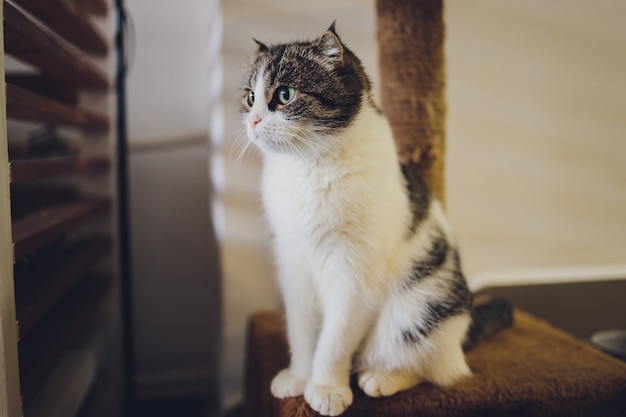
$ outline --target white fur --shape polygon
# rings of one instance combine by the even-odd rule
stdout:
[[[286,121],[280,112],[268,112],[265,100],[261,73],[255,87],[256,101],[245,121],[249,138],[262,150],[265,160],[262,181],[262,197],[268,220],[275,237],[274,244],[279,284],[285,304],[291,359],[290,366],[275,377],[272,383],[272,393],[278,397],[304,395],[310,405],[324,415],[339,415],[353,402],[348,380],[351,370],[360,372],[359,385],[371,396],[389,395],[425,380],[446,386],[471,373],[464,360],[461,344],[470,320],[468,314],[447,319],[426,342],[419,345],[407,343],[400,338],[401,330],[423,319],[425,313],[420,307],[428,299],[446,290],[437,286],[438,280],[430,280],[417,291],[403,293],[397,290],[397,283],[410,269],[415,255],[427,251],[430,243],[429,230],[436,226],[452,239],[439,203],[432,203],[427,218],[413,237],[407,241],[407,231],[412,218],[390,128],[384,117],[365,103],[356,119],[338,136],[320,136]]]

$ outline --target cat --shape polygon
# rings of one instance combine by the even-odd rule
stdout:
[[[279,286],[283,300],[291,357],[289,366],[272,378],[271,393],[279,398],[303,395],[310,406],[320,414],[334,416],[343,413],[354,399],[349,383],[351,374],[356,373],[359,387],[370,397],[388,396],[426,381],[445,387],[471,375],[463,350],[512,321],[510,306],[501,299],[473,308],[473,298],[462,273],[457,245],[440,204],[414,171],[400,165],[389,124],[372,99],[372,86],[359,59],[340,40],[334,24],[313,42],[294,42],[270,46],[256,40],[257,48],[246,71],[240,109],[248,138],[261,152],[264,160],[261,187],[262,201],[272,234]]]

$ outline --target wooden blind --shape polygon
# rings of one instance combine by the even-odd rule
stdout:
[[[4,294],[0,300],[1,312],[14,311],[17,324],[14,328],[3,319],[0,352],[8,364],[3,388],[0,392],[0,416],[16,417],[28,408],[67,351],[84,342],[86,331],[94,326],[94,314],[109,292],[115,271],[110,253],[115,244],[112,211],[115,196],[112,178],[113,156],[112,147],[111,59],[112,35],[103,32],[97,20],[108,21],[111,8],[109,0],[15,0],[3,2],[4,57],[11,57],[12,65],[3,64],[5,81],[4,103],[7,121],[2,123],[0,162],[8,173],[0,178],[9,193],[1,196],[4,215],[10,206],[10,231],[2,230],[2,239],[9,237],[12,245],[2,248],[2,259],[13,259],[13,269],[3,269],[0,290],[13,289],[11,296]],[[18,373],[13,372],[14,362],[18,361]],[[19,382],[18,395],[12,387]]]

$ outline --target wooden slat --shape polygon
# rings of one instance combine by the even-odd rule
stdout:
[[[100,303],[106,295],[110,282],[110,277],[100,277],[84,281],[67,296],[63,298],[61,303],[25,338],[19,344],[19,354],[20,382],[24,408],[28,406],[56,364],[67,350],[74,344],[89,323]]]
[[[17,74],[7,73],[4,80],[9,84],[17,86],[32,92],[46,97],[75,107],[79,101],[79,88],[73,83],[64,82],[60,80],[35,74]]]
[[[111,162],[109,156],[102,156],[98,157],[60,157],[15,161],[10,163],[11,177],[11,182],[13,183],[45,179],[72,174],[81,174],[105,171],[110,168]]]
[[[102,56],[107,54],[108,50],[108,44],[102,36],[86,16],[80,16],[73,7],[73,4],[63,0],[14,0],[21,6],[51,28],[68,41],[86,52],[96,54]]]
[[[58,303],[60,299],[72,289],[85,275],[91,269],[98,258],[104,254],[110,245],[109,240],[104,238],[95,238],[90,240],[77,242],[63,252],[61,256],[50,259],[30,269],[27,277],[16,277],[16,279],[24,279],[33,284],[25,288],[17,284],[16,288],[22,290],[16,291],[16,306],[20,340]]]
[[[81,194],[76,184],[55,184],[23,183],[21,184],[12,184],[11,189],[11,218],[18,219],[43,208],[66,203],[77,200]]]
[[[44,209],[15,220],[12,225],[14,248],[14,262],[19,261],[29,254],[62,236],[84,222],[100,214],[108,208],[110,202],[103,200],[87,200],[63,204]]]
[[[6,84],[6,95],[7,105],[6,109],[8,118],[12,118],[49,123],[62,124],[90,129],[104,131],[108,131],[110,123],[107,117],[74,108],[59,102],[54,101],[11,84]]]
[[[44,73],[51,76],[87,87],[106,89],[110,88],[110,82],[108,77],[85,59],[75,53],[57,39],[26,16],[10,3],[4,1],[4,20],[5,52],[38,68]]]
[[[107,13],[109,8],[107,4],[104,0],[71,0],[80,11],[85,14],[89,13],[101,16],[103,16]]]

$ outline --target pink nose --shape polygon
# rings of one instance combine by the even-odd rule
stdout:
[[[263,119],[256,117],[251,117],[253,116],[249,117],[249,122],[254,130],[255,126]]]

